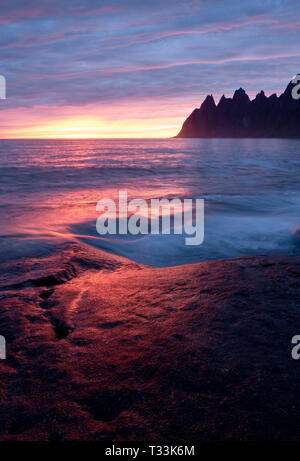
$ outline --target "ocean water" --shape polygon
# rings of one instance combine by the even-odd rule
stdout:
[[[62,243],[72,241],[83,242],[152,266],[167,266],[259,254],[295,254],[300,252],[299,240],[292,233],[300,227],[300,197],[299,184],[300,162],[300,140],[258,139],[202,139],[148,139],[144,140],[0,140],[0,210],[1,218],[0,241],[0,258],[2,262],[28,257],[40,258],[48,255]],[[117,199],[119,190],[128,190],[128,198],[203,198],[205,202],[205,236],[203,244],[198,246],[186,246],[183,235],[172,235],[114,236],[102,237],[97,234],[95,225],[99,214],[96,210],[96,203],[102,198]]]

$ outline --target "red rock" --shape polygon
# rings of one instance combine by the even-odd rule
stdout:
[[[250,257],[233,260],[211,262],[161,269],[137,265],[125,259],[83,246],[74,246],[36,264],[34,271],[14,277],[10,286],[2,287],[2,305],[0,313],[0,333],[7,338],[7,359],[0,362],[0,394],[2,403],[0,413],[0,440],[228,440],[299,440],[300,413],[299,409],[300,363],[291,358],[291,338],[300,332],[299,257]],[[56,324],[64,325],[64,335],[57,334]],[[24,267],[33,267],[28,259]]]

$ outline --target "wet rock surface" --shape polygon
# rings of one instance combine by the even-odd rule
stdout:
[[[12,277],[1,287],[0,332],[7,340],[7,360],[0,360],[0,436],[1,440],[288,440],[299,440],[300,414],[299,406],[300,362],[291,358],[291,338],[300,333],[300,258],[296,256],[260,256],[159,269],[138,265],[130,261],[84,246],[64,249],[36,266],[28,260],[22,262],[29,270]]]

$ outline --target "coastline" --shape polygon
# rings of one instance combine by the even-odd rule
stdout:
[[[7,359],[1,361],[0,392],[2,403],[0,414],[0,440],[299,440],[298,388],[300,384],[299,363],[291,358],[291,338],[300,332],[299,299],[300,256],[257,256],[206,262],[166,268],[152,268],[79,243],[64,246],[46,258],[20,260],[13,268],[1,263],[1,273],[11,273],[10,279],[1,279],[1,332],[7,340]]]

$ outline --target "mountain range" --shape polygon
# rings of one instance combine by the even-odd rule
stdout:
[[[279,97],[275,94],[267,97],[263,91],[257,94],[255,99],[251,100],[243,88],[236,90],[232,98],[227,98],[223,95],[217,105],[216,105],[213,95],[208,95],[202,104],[200,108],[196,108],[185,121],[180,131],[176,137],[181,138],[300,138],[300,99],[294,99],[291,94],[295,85],[291,80],[286,89]]]

